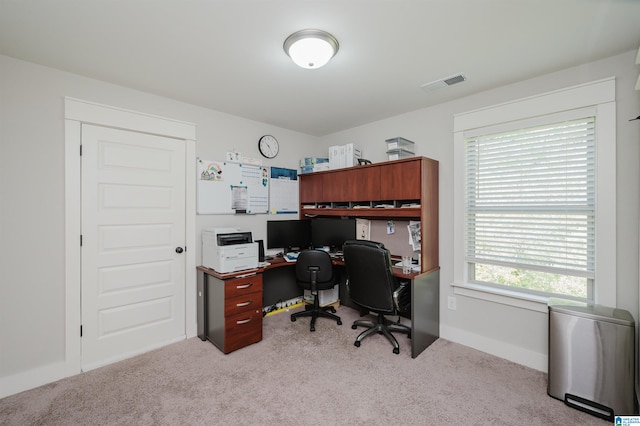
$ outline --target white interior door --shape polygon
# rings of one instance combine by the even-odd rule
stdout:
[[[185,143],[180,140],[123,130],[82,124],[82,232],[81,265],[82,369],[86,371],[185,338],[185,255],[181,252],[185,246]]]

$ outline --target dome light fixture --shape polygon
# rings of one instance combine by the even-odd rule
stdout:
[[[290,35],[285,41],[283,46],[286,53],[298,66],[308,69],[315,69],[323,66],[337,53],[339,46],[337,39],[327,32],[315,29],[304,29],[296,32]]]

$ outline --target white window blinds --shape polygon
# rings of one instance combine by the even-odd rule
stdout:
[[[543,271],[594,279],[595,251],[595,117],[589,117],[466,138],[466,262],[480,263]]]

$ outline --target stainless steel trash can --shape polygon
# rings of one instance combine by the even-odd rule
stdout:
[[[590,304],[551,298],[548,303],[549,319],[548,394],[553,397],[562,400],[568,405],[578,409],[612,421],[615,415],[632,415],[637,413],[637,408],[634,385],[635,377],[635,321],[628,311],[595,304]]]

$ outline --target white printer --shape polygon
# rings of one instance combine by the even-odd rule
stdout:
[[[238,229],[234,228],[215,228],[211,229],[203,229],[202,234],[202,265],[222,273],[233,272],[248,269],[258,268],[258,243],[252,242],[252,237],[251,232],[242,232]]]

